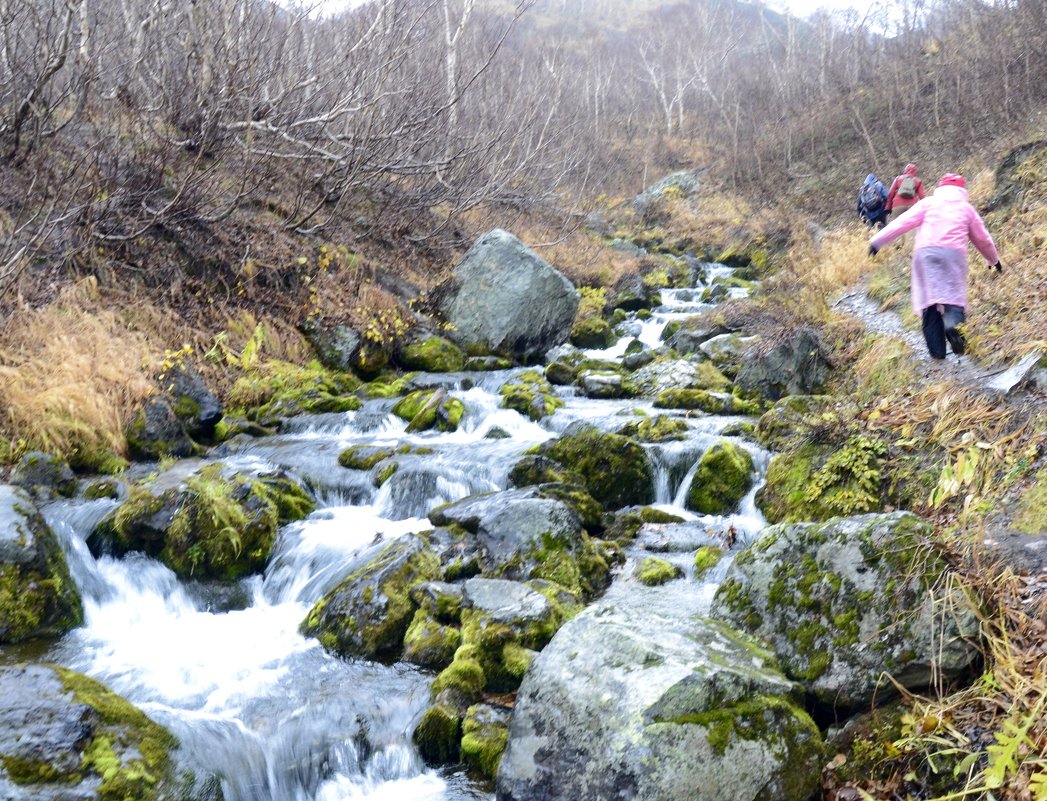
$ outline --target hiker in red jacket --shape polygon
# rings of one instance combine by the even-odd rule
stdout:
[[[896,177],[891,185],[886,202],[886,212],[888,216],[901,214],[926,196],[922,180],[917,175],[917,166],[911,162],[905,166],[903,174]]]

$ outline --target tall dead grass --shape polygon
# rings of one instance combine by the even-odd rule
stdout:
[[[64,291],[56,304],[18,314],[11,320],[0,344],[0,405],[4,409],[0,426],[6,458],[13,459],[30,450],[40,450],[67,458],[73,465],[88,468],[98,467],[97,458],[103,452],[125,453],[124,424],[134,410],[154,389],[148,375],[152,351],[147,335],[128,326],[115,313],[97,308],[97,285],[90,278]]]

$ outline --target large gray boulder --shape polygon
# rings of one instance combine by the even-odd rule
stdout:
[[[435,292],[438,309],[450,326],[448,337],[467,350],[481,349],[529,360],[567,340],[578,308],[579,298],[572,284],[513,235],[499,228],[480,237],[455,269],[452,279]]]
[[[54,636],[76,627],[83,621],[80,595],[70,576],[65,558],[57,538],[40,515],[24,490],[8,485],[0,485],[0,643],[15,642],[41,636]]]
[[[747,391],[758,392],[766,399],[777,400],[786,395],[807,395],[817,393],[824,385],[831,370],[831,364],[816,332],[808,328],[801,328],[785,339],[779,341],[768,350],[756,349],[750,352],[739,370],[736,380],[737,385]]]
[[[520,689],[497,779],[497,801],[573,801],[577,799],[728,801],[805,799],[818,787],[822,747],[817,727],[802,708],[800,688],[777,671],[773,656],[747,637],[715,621],[654,613],[644,604],[619,605],[606,601],[592,606],[564,625],[532,664]]]
[[[931,525],[908,511],[835,519],[822,524],[784,524],[768,527],[754,544],[736,558],[714,599],[711,614],[770,643],[787,673],[825,703],[853,708],[890,695],[894,689],[887,675],[906,688],[925,688],[935,676],[952,678],[967,670],[977,657],[978,624],[968,599],[945,584],[946,563],[927,546]]]
[[[60,801],[127,798],[149,801],[206,797],[181,785],[172,756],[178,744],[173,736],[124,699],[88,677],[51,665],[0,667],[0,797],[8,801]]]
[[[690,196],[696,193],[700,187],[696,171],[681,171],[667,175],[636,196],[633,201],[633,207],[637,213],[643,214],[658,200],[672,191],[682,197]]]

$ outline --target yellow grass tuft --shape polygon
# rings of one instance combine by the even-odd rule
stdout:
[[[124,425],[134,409],[151,393],[153,386],[147,375],[151,350],[144,335],[128,327],[112,312],[84,309],[79,303],[93,300],[98,291],[93,279],[87,279],[50,306],[20,314],[11,321],[0,345],[0,406],[5,410],[0,425],[6,459],[13,459],[30,450],[42,450],[65,458],[75,465],[90,467],[100,451],[125,452]]]

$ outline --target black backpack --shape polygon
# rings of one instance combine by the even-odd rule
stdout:
[[[863,186],[860,192],[859,198],[863,212],[868,213],[873,213],[879,210],[884,204],[884,198],[879,191],[876,181]]]

